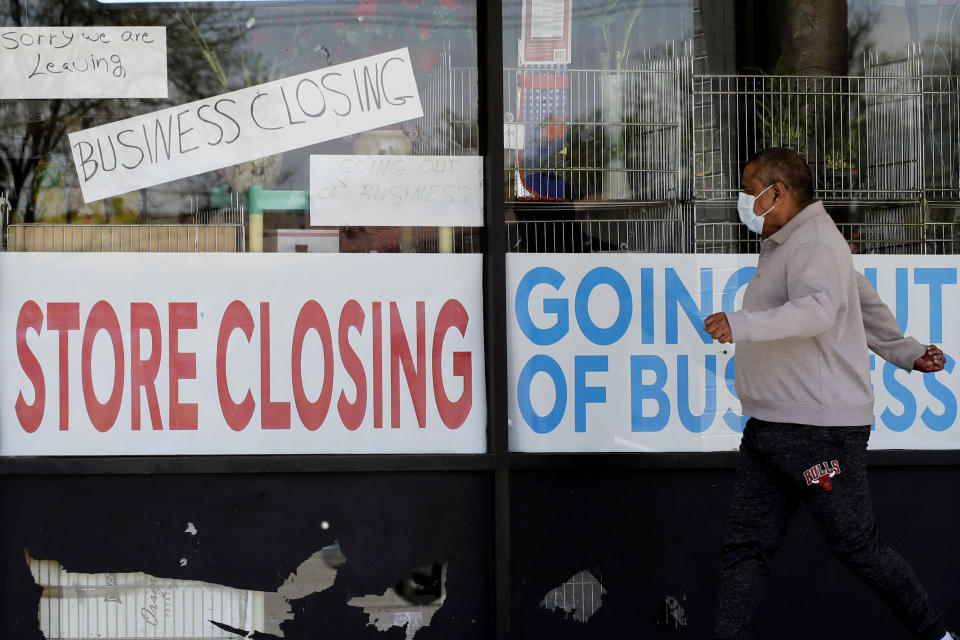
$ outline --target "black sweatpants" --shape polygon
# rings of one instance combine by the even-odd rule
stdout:
[[[880,538],[873,517],[865,462],[870,427],[822,427],[768,422],[750,418],[743,434],[727,533],[722,552],[722,569],[715,620],[715,637],[719,640],[742,640],[751,638],[751,624],[768,572],[768,565],[782,538],[790,518],[801,501],[807,505],[833,553],[866,582],[919,639],[939,640],[945,632],[938,612],[906,561]]]

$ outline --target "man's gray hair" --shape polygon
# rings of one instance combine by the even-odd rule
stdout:
[[[765,186],[777,182],[783,183],[791,193],[802,199],[813,200],[815,193],[811,171],[806,161],[794,151],[786,148],[768,148],[758,152],[750,158],[748,164],[754,165],[756,175]]]

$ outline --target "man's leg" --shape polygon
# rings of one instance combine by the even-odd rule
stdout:
[[[790,517],[797,507],[799,498],[770,464],[762,450],[764,423],[751,419],[747,424],[742,440],[733,496],[729,510],[728,529],[722,551],[722,569],[715,616],[714,636],[718,640],[745,640],[751,637],[751,622],[769,572],[768,563],[778,547]]]
[[[814,457],[810,463],[808,477],[803,479],[804,485],[811,478],[810,484],[804,487],[804,498],[831,549],[838,558],[871,586],[878,595],[918,638],[940,640],[945,634],[940,615],[910,567],[899,554],[883,541],[879,535],[873,516],[866,467],[866,447],[870,432],[869,427],[831,427],[834,451]],[[832,469],[835,461],[838,468]]]

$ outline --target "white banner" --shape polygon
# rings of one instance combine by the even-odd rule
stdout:
[[[310,164],[311,226],[482,226],[482,156],[348,155],[312,155]]]
[[[423,116],[423,112],[407,48],[401,49],[251,87],[70,134],[74,162],[85,201],[89,202],[333,139]]]
[[[719,345],[700,330],[705,317],[714,312],[739,310],[744,288],[755,270],[756,256],[710,255],[619,254],[600,255],[508,254],[508,363],[510,448],[527,452],[588,451],[720,451],[737,449],[744,422],[734,388],[735,345]],[[955,318],[960,317],[960,291],[956,256],[854,256],[855,264],[876,286],[906,332],[922,342],[939,344],[948,357],[945,371],[934,374],[907,373],[871,355],[876,421],[870,447],[885,449],[960,449],[960,429],[957,419],[960,373],[955,367],[960,347]]]
[[[296,255],[70,254],[0,253],[0,455],[147,455],[317,453],[478,453],[486,451],[486,428],[480,255]]]
[[[0,27],[0,99],[103,98],[164,98],[168,97],[166,35],[166,27],[134,27],[92,26],[88,27]]]

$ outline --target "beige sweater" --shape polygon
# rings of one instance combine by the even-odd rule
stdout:
[[[873,418],[874,397],[871,386],[868,347],[888,361],[910,371],[916,358],[922,356],[926,347],[912,337],[904,337],[888,307],[882,302],[872,285],[854,269],[850,249],[819,200],[808,206],[763,242],[756,272],[745,291],[741,310],[727,315],[736,347],[736,388],[744,414],[769,421],[825,426],[871,425]]]

